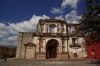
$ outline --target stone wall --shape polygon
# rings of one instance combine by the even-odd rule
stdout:
[[[33,38],[33,33],[20,33],[22,32],[18,33],[18,43],[17,47],[16,58],[25,58],[25,46],[24,45],[28,43],[32,43],[33,41],[32,42]]]

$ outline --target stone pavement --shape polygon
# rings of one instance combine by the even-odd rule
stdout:
[[[7,62],[6,62],[2,60],[0,60],[0,66],[100,66],[100,63],[95,63],[98,61],[95,62],[94,60],[93,62],[89,60],[86,59],[82,60],[60,60],[62,61],[58,60],[20,60],[8,59]]]

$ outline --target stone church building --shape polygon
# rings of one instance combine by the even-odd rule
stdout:
[[[85,48],[85,40],[83,35],[78,31],[79,27],[79,24],[69,24],[65,21],[64,20],[50,19],[40,19],[37,26],[37,29],[36,33],[30,32],[19,32],[18,35],[18,41],[16,55],[16,59],[52,59],[50,58],[57,59],[69,59],[67,58],[73,59],[82,58],[86,57]]]

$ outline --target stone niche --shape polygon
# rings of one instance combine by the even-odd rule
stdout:
[[[36,50],[34,49],[36,49],[36,45],[32,43],[26,43],[28,44],[24,44],[25,48],[25,58],[28,59],[34,59],[35,58],[35,54]]]

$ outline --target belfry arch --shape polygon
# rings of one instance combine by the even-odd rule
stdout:
[[[57,47],[59,44],[59,42],[57,40],[53,39],[52,39],[48,41],[46,45],[46,59],[53,58],[57,58]]]

